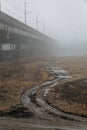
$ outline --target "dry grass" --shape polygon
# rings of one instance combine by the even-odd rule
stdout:
[[[45,69],[42,62],[38,61],[40,62],[33,62],[29,63],[24,61],[11,61],[13,62],[9,61],[10,62],[4,61],[6,62],[1,62],[0,65],[0,111],[5,111],[9,109],[11,107],[21,103],[21,96],[24,91],[29,88],[41,83],[45,81],[49,78],[49,76],[45,70]]]
[[[86,78],[87,76],[87,57],[60,57],[58,58],[54,58],[54,62],[56,66],[60,66],[64,68],[66,69],[64,70],[68,70],[70,73],[71,74],[76,78],[76,77],[79,78]]]
[[[47,72],[46,72],[44,67],[43,64],[47,62],[51,62],[52,63],[56,66],[60,66],[64,68],[70,72],[70,74],[75,78],[72,80],[80,79],[84,78],[87,79],[87,57],[61,57],[59,58],[49,58],[45,60],[41,61],[34,62],[33,60],[32,62],[18,61],[0,62],[0,111],[5,111],[9,109],[10,107],[15,106],[21,103],[21,96],[24,91],[29,88],[46,81],[47,80],[51,78]],[[56,93],[55,89],[52,89],[48,95],[47,98],[50,103],[64,111],[73,113],[81,115],[87,116],[87,104],[85,103],[80,102],[80,99],[79,102],[73,102],[72,99],[71,99],[70,103],[65,96],[62,100],[61,95],[64,95],[63,89],[64,90],[63,86],[60,85],[59,89],[57,89],[56,100],[55,97],[55,93]],[[79,89],[79,86],[71,86],[69,92],[76,91],[80,90]],[[87,91],[85,91],[87,88],[85,85],[86,89],[84,87],[83,91],[81,89],[81,92],[87,92]]]
[[[48,101],[49,102],[54,106],[62,110],[63,111],[72,113],[80,115],[85,116],[87,117],[87,81],[85,84],[80,82],[83,79],[87,79],[87,57],[63,57],[65,58],[61,57],[63,58],[55,58],[54,63],[55,63],[56,66],[61,66],[70,72],[70,73],[73,77],[73,79],[71,81],[60,83],[60,86],[56,86],[59,88],[55,89],[51,89],[51,90],[48,95],[47,97]]]

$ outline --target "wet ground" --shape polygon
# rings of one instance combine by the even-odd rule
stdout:
[[[9,112],[5,113],[1,113],[3,117],[0,118],[0,130],[35,130],[44,130],[42,129],[49,130],[49,129],[56,130],[87,130],[87,118],[81,117],[76,115],[70,114],[63,112],[62,111],[55,108],[48,103],[46,99],[46,95],[47,95],[51,88],[58,86],[60,80],[64,81],[69,79],[73,77],[66,71],[63,68],[59,67],[55,67],[48,65],[45,66],[45,67],[48,72],[54,76],[53,80],[48,81],[38,86],[36,86],[26,91],[22,96],[22,101],[23,105],[19,106],[14,107],[16,108],[11,108],[11,110]],[[20,116],[20,120],[19,118]],[[85,81],[86,83],[86,80]],[[14,117],[16,118],[13,118]]]
[[[4,118],[0,118],[0,130],[87,130],[87,128],[86,124],[83,124],[83,126],[80,122],[78,123],[68,121],[68,122],[62,119],[60,119],[56,122],[54,119],[53,121],[41,119],[41,118],[34,117],[27,119],[29,118],[23,119],[12,118],[8,118],[2,117]]]
[[[46,96],[49,90],[54,87],[58,86],[60,80],[67,80],[71,78],[72,78],[69,74],[68,72],[67,72],[63,69],[59,67],[46,66],[47,71],[50,71],[48,72],[54,75],[54,79],[50,81],[48,81],[40,85],[35,87],[28,90],[23,94],[22,99],[23,105],[33,113],[33,115],[39,118],[41,118],[47,120],[56,121],[56,122],[60,120],[58,119],[62,120],[62,124],[64,119],[66,123],[67,122],[71,122],[76,125],[76,127],[78,126],[78,122],[82,122],[84,124],[85,123],[86,125],[87,121],[87,118],[84,118],[76,115],[70,114],[63,112],[62,111],[55,108],[49,104],[48,104],[46,100]],[[65,128],[65,126],[61,126],[61,130],[62,129],[72,129],[67,127],[70,127],[68,126]],[[81,130],[82,129],[84,130],[84,126],[83,124]],[[75,129],[74,127],[73,129]]]

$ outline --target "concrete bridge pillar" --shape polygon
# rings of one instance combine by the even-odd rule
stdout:
[[[0,44],[0,51],[2,51],[2,44]]]
[[[19,42],[17,43],[15,43],[15,58],[20,58],[21,54],[20,56],[21,44]]]
[[[12,44],[11,42],[10,46],[10,50],[13,51],[15,50],[15,44]]]
[[[3,57],[3,52],[2,54],[3,48],[1,43],[0,46],[0,61]]]

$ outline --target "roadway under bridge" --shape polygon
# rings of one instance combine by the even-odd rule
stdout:
[[[52,47],[53,48],[51,45],[53,44],[53,40],[49,37],[42,33],[26,25],[12,17],[2,12],[0,12],[0,59],[9,58],[20,58],[32,56],[38,57],[41,56],[45,56],[49,55],[51,49],[48,49]]]

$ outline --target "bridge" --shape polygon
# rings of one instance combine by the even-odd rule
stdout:
[[[0,12],[0,58],[18,58],[33,56],[44,56],[48,55],[50,49],[49,48],[49,43],[51,48],[51,42],[53,45],[53,40],[49,37],[42,33],[26,25],[12,17],[2,12]]]

